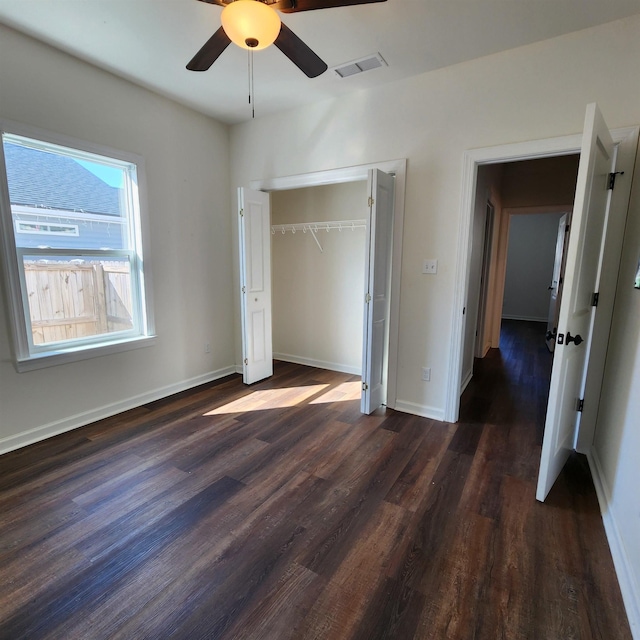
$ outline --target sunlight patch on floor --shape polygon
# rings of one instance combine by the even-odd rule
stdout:
[[[360,400],[361,396],[362,385],[362,381],[354,381],[342,383],[331,389],[321,396],[311,401],[310,404],[317,404],[344,401]]]
[[[215,415],[281,408],[295,406],[300,404],[331,386],[327,384],[254,391],[232,402],[217,408],[204,414],[206,416]]]

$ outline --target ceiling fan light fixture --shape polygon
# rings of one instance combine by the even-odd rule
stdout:
[[[272,45],[280,33],[281,25],[280,17],[274,9],[258,0],[236,0],[224,7],[221,16],[222,27],[231,41],[240,47],[246,49],[259,50]]]

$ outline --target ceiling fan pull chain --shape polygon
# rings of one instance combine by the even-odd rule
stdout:
[[[254,91],[253,54],[253,49],[249,48],[248,51],[248,69],[249,91],[249,104],[251,105],[252,113],[252,118],[255,118],[255,100]]]

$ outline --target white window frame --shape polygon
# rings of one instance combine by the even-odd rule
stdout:
[[[132,166],[132,172],[123,172],[129,182],[124,192],[130,195],[128,206],[132,220],[130,246],[127,250],[41,249],[16,247],[15,232],[9,195],[3,145],[0,143],[0,228],[2,232],[2,266],[5,280],[6,302],[8,307],[15,368],[19,372],[27,371],[96,357],[151,345],[155,343],[155,331],[153,314],[148,221],[144,161],[143,157],[5,120],[0,120],[0,142],[4,134],[26,138],[71,149],[81,157],[83,152],[94,156],[101,156],[103,160]],[[24,256],[64,255],[73,258],[128,259],[131,270],[131,282],[134,292],[134,329],[44,345],[33,345],[29,307],[22,264]]]

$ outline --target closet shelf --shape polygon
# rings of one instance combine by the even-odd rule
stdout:
[[[308,231],[312,232],[338,230],[353,230],[357,228],[366,228],[366,219],[359,219],[357,220],[325,221],[319,222],[312,222],[289,224],[280,224],[271,226],[272,234],[279,232],[283,233],[290,232],[294,233],[298,231],[305,233]]]
[[[304,233],[309,232],[314,239],[320,251],[324,252],[316,234],[319,230],[328,232],[332,230],[354,230],[357,228],[366,228],[366,219],[353,220],[330,221],[272,225],[271,232],[275,235],[278,231],[285,235],[288,231],[294,234],[298,231],[302,231]]]

